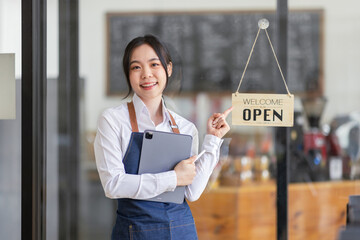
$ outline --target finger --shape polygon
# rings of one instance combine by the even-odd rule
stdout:
[[[220,116],[213,120],[212,124],[215,125],[222,119],[223,119],[223,115],[221,114]]]
[[[225,115],[222,113],[215,113],[214,112],[213,117],[214,115],[213,124],[216,124],[219,120],[221,118],[225,118]]]
[[[224,124],[225,120],[224,118],[220,118],[217,125],[217,126],[221,125],[220,126]]]
[[[230,113],[230,111],[231,113],[233,109],[232,105],[231,107],[224,111],[225,112],[221,114],[217,114],[218,117],[213,120],[213,125],[218,123],[219,122],[221,118],[226,119],[227,117]],[[214,113],[213,117],[215,115]]]
[[[190,163],[194,163],[196,159],[197,155],[194,155],[188,159],[189,164]]]
[[[215,128],[219,129],[224,127],[228,125],[225,119],[221,119],[221,121],[219,121]]]
[[[209,118],[212,119],[213,121],[222,116],[222,113],[215,113]]]
[[[224,111],[223,116],[224,114],[224,118],[225,118],[232,112],[233,108],[232,105],[231,107]]]
[[[216,125],[216,129],[220,129],[224,127],[225,126],[224,122],[220,122]]]

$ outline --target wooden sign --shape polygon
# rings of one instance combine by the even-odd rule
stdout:
[[[252,94],[232,93],[232,104],[233,108],[232,115],[232,124],[235,125],[258,126],[272,126],[289,127],[293,126],[294,106],[294,95],[290,94]]]

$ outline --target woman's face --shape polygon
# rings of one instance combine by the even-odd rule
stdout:
[[[159,58],[154,50],[151,46],[147,44],[143,44],[135,48],[132,52],[130,59],[130,66],[129,77],[131,86],[134,92],[144,101],[152,100],[157,98],[161,98],[164,89],[166,85],[166,73],[163,67]],[[168,74],[171,75],[172,68],[171,63],[168,66]]]

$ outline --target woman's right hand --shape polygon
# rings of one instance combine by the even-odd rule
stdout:
[[[198,155],[195,155],[185,160],[183,160],[176,165],[174,169],[176,173],[177,177],[177,186],[183,186],[190,185],[192,182],[196,174],[195,164],[196,156]]]

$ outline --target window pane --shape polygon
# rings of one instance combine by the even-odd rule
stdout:
[[[146,33],[152,33],[159,36],[168,44],[173,57],[174,75],[169,84],[166,100],[168,107],[195,124],[199,132],[200,146],[206,131],[206,119],[214,112],[221,112],[231,105],[231,93],[236,91],[258,29],[256,20],[265,17],[271,22],[268,31],[276,52],[279,48],[276,21],[276,1],[231,1],[225,2],[207,1],[205,7],[201,1],[184,1],[176,3],[154,2],[118,3],[110,1],[101,4],[97,1],[80,1],[80,74],[84,81],[81,124],[83,145],[81,162],[80,217],[79,226],[82,239],[110,238],[116,215],[116,201],[105,197],[96,168],[93,145],[99,115],[106,109],[123,103],[127,88],[122,71],[122,55],[125,46],[130,39]],[[360,89],[357,82],[359,59],[358,35],[356,29],[360,14],[355,0],[348,3],[329,1],[289,1],[288,62],[286,78],[290,92],[295,94],[294,126],[290,130],[290,138],[288,224],[289,239],[336,239],[341,228],[346,225],[346,205],[350,195],[360,194],[359,172],[359,115]],[[220,159],[201,198],[189,204],[196,222],[199,239],[276,239],[277,155],[276,149],[275,128],[236,126],[231,124],[231,130],[226,136],[221,148]],[[266,35],[261,31],[240,90],[244,92],[267,93],[282,93],[286,92]],[[228,121],[232,123],[230,114]]]
[[[289,239],[338,239],[339,231],[345,228],[348,215],[346,208],[350,195],[360,195],[359,168],[360,157],[359,152],[360,143],[359,139],[360,115],[358,104],[360,99],[359,94],[360,89],[357,82],[360,49],[357,42],[358,32],[359,9],[352,7],[360,4],[355,1],[340,2],[334,1],[311,1],[301,2],[289,0],[289,8],[294,11],[300,9],[320,9],[323,13],[319,32],[321,39],[319,47],[321,67],[320,71],[323,78],[323,94],[319,96],[302,96],[300,107],[296,113],[296,125],[291,131],[292,140],[291,145],[290,175],[291,183],[289,187]],[[288,58],[296,58],[300,53],[294,53]],[[302,43],[305,50],[305,43]]]
[[[105,197],[96,168],[93,150],[93,143],[96,131],[98,118],[104,109],[123,104],[127,87],[123,77],[120,81],[122,71],[121,58],[126,43],[132,38],[149,33],[161,36],[162,40],[169,44],[173,59],[174,70],[166,100],[168,107],[195,124],[199,132],[200,147],[206,132],[206,121],[212,112],[220,112],[231,106],[231,93],[235,92],[257,31],[257,22],[262,16],[261,12],[265,9],[275,11],[277,1],[264,1],[257,3],[237,1],[225,2],[207,1],[205,9],[201,1],[190,1],[160,4],[161,14],[158,14],[159,4],[145,2],[138,8],[139,4],[107,2],[99,4],[95,1],[80,1],[80,74],[85,80],[84,111],[85,117],[82,123],[86,138],[82,168],[81,232],[83,239],[109,238],[116,218],[116,201]],[[222,145],[220,161],[213,174],[206,189],[199,200],[189,204],[196,222],[199,239],[254,239],[258,237],[269,239],[276,237],[275,194],[275,162],[272,143],[272,128],[250,128],[234,126]],[[265,90],[254,70],[258,61],[262,60],[266,73],[261,76],[272,75],[271,67],[277,66],[264,33],[259,41],[249,68],[249,78],[244,80],[244,91],[249,88]],[[264,175],[252,171],[253,163],[264,161]],[[266,60],[260,58],[260,51],[266,51]],[[275,28],[271,28],[272,37],[276,38]],[[265,210],[266,218],[257,218]],[[282,87],[282,79],[277,79],[277,83]],[[267,13],[274,21],[276,15]],[[272,65],[267,69],[268,59]],[[251,83],[255,77],[259,81]],[[231,122],[231,115],[227,120]]]
[[[21,1],[1,0],[0,3],[0,53],[15,53],[15,66],[16,88],[16,119],[12,119],[6,120],[0,119],[0,212],[0,230],[2,238],[13,240],[21,238],[21,150],[21,73]]]
[[[47,239],[53,239],[55,240],[59,238],[59,211],[63,210],[59,208],[59,153],[58,149],[59,145],[58,122],[58,76],[59,54],[59,33],[58,24],[59,26],[58,15],[59,10],[58,5],[59,1],[53,0],[48,0],[47,3],[47,113],[47,163],[46,167],[47,175],[47,192],[46,221],[46,231]]]

